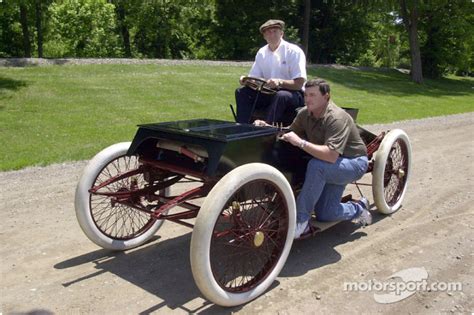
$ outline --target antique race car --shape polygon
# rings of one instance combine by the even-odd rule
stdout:
[[[221,306],[233,306],[248,302],[263,293],[273,282],[283,267],[292,246],[296,221],[295,197],[302,185],[309,156],[300,149],[278,139],[284,129],[277,127],[264,127],[210,119],[198,119],[140,125],[132,142],[117,143],[99,152],[87,165],[76,189],[75,204],[77,218],[83,231],[92,242],[106,249],[125,250],[142,245],[153,237],[165,220],[193,228],[190,250],[191,269],[196,284],[206,298]],[[359,126],[359,130],[367,147],[370,163],[367,173],[371,173],[373,198],[377,211],[388,215],[401,207],[411,170],[411,145],[405,131],[397,129],[375,135]]]

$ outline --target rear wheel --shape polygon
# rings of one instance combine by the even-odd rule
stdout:
[[[113,250],[124,250],[138,246],[149,240],[163,224],[163,220],[157,220],[149,213],[136,209],[135,205],[144,208],[151,207],[151,203],[144,197],[139,195],[120,200],[119,193],[126,195],[133,191],[144,188],[150,182],[144,177],[149,177],[140,168],[137,156],[126,156],[130,142],[115,144],[101,151],[88,163],[76,188],[75,203],[76,216],[81,228],[90,240],[101,247]],[[166,188],[158,193],[165,195]]]
[[[390,131],[384,138],[375,156],[375,162],[372,174],[373,176],[372,180],[374,201],[378,211],[385,214],[389,214],[394,212],[400,208],[407,189],[408,180],[411,172],[411,147],[409,139],[407,135],[403,130],[397,129]]]
[[[239,167],[230,172],[217,183],[205,199],[197,218],[191,241],[191,263],[193,275],[197,285],[206,298],[221,306],[233,306],[248,302],[263,293],[273,282],[281,270],[287,258],[293,241],[296,217],[296,207],[291,187],[283,175],[276,169],[266,164],[254,163]]]

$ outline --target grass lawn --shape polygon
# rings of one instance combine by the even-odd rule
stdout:
[[[248,72],[249,68],[242,66],[144,65],[65,65],[54,66],[15,68],[0,68],[0,170],[18,169],[33,165],[44,165],[59,162],[88,159],[104,147],[116,142],[132,140],[137,124],[206,117],[227,120],[232,120],[229,104],[235,104],[234,91],[238,84],[238,77]],[[317,76],[327,79],[332,85],[332,97],[339,106],[360,108],[358,122],[362,124],[379,123],[474,111],[474,79],[451,77],[439,80],[426,80],[422,86],[409,81],[408,76],[395,71],[379,71],[339,70],[331,68],[310,68],[309,77]]]

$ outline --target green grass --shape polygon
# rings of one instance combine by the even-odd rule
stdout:
[[[386,123],[396,121],[446,115],[474,111],[474,80],[470,78],[464,78],[452,76],[437,80],[425,79],[424,84],[420,85],[410,81],[407,75],[394,70],[373,70],[369,71],[347,70],[341,70],[322,68],[309,73],[321,77],[331,82],[333,100],[339,105],[345,107],[354,107],[359,109],[358,122],[362,124],[379,123]]]
[[[234,104],[234,93],[239,75],[248,73],[248,67],[202,66],[180,65],[169,66],[161,65],[96,65],[66,66],[57,66],[14,68],[0,68],[0,170],[17,169],[33,165],[45,165],[58,162],[87,159],[106,146],[119,141],[129,141],[133,138],[137,124],[206,117],[227,120],[233,119],[228,104]],[[327,79],[332,85],[332,97],[339,106],[360,108],[358,123],[364,124],[388,122],[409,119],[474,111],[474,80],[454,77],[433,81],[427,80],[422,86],[409,82],[407,75],[393,71],[373,71],[339,70],[327,68],[309,69],[309,77],[317,76]]]

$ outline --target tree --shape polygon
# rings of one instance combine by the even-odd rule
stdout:
[[[412,80],[417,83],[423,83],[423,78],[421,56],[418,34],[419,5],[418,0],[400,0],[400,13],[404,24],[408,34],[409,39],[411,62],[411,68],[410,75]],[[411,1],[408,4],[407,1]]]
[[[43,22],[45,20],[48,18],[48,9],[51,4],[53,0],[34,0],[35,12],[35,21],[36,37],[37,53],[39,58],[43,58],[43,51],[44,35],[47,31]]]
[[[114,57],[122,55],[119,43],[119,38],[116,32],[115,6],[103,0],[65,0],[54,2],[50,7],[50,33],[45,49],[47,48],[48,55],[54,57]]]
[[[425,8],[420,19],[420,28],[423,32],[425,39],[421,46],[421,52],[423,68],[423,74],[428,77],[438,78],[450,71],[467,74],[471,71],[473,60],[474,40],[472,34],[474,34],[474,7],[471,3],[463,2],[449,1],[435,6],[433,5]]]
[[[43,39],[42,18],[42,12],[41,3],[39,0],[35,0],[35,16],[37,35],[37,41],[38,57],[41,58],[43,57]]]
[[[28,58],[32,57],[31,56],[31,48],[30,35],[28,21],[28,9],[27,5],[23,2],[20,2],[19,9],[20,7],[20,21],[22,30],[23,38],[23,42],[24,56]]]
[[[217,57],[212,43],[216,37],[212,32],[215,22],[214,18],[215,8],[214,0],[201,1],[190,2],[194,5],[184,6],[183,7],[180,14],[182,19],[183,25],[182,31],[187,43],[188,51],[188,55],[182,56],[185,58],[210,59],[216,59]]]
[[[399,17],[400,17],[405,28],[408,38],[410,50],[410,59],[411,67],[410,75],[412,80],[418,83],[422,83],[423,79],[421,57],[419,39],[418,28],[420,5],[419,0],[390,0],[382,2],[377,0],[367,0],[359,2],[358,7],[362,7],[368,10],[377,10],[380,12],[393,12]]]
[[[0,57],[17,57],[24,56],[24,48],[23,37],[21,27],[19,20],[20,16],[19,7],[17,3],[9,2],[3,1],[5,2],[0,2]]]
[[[317,63],[336,63],[350,64],[356,61],[362,54],[368,50],[370,43],[369,39],[367,35],[372,26],[371,22],[367,15],[366,8],[362,6],[354,6],[351,2],[319,0],[312,3],[311,10],[311,22],[310,41],[313,45],[309,45],[308,53],[312,62]]]
[[[303,33],[303,37],[302,35],[303,41],[303,50],[308,60],[309,60],[308,52],[309,38],[310,19],[311,11],[311,0],[304,0],[304,14]]]
[[[115,8],[117,20],[117,24],[122,40],[123,44],[124,56],[128,58],[132,56],[131,50],[130,39],[130,33],[127,21],[127,18],[129,6],[127,5],[127,1],[121,0],[112,0],[111,3],[115,4]]]
[[[252,60],[256,52],[265,42],[258,30],[259,26],[268,19],[277,18],[286,21],[285,39],[297,44],[301,43],[309,62],[326,63],[359,64],[392,67],[410,63],[412,81],[421,83],[424,77],[438,77],[449,72],[469,74],[474,66],[474,7],[469,1],[379,0],[340,1],[318,0],[247,0],[244,5],[238,0],[74,0],[0,0],[0,57],[44,57],[142,57],[190,59],[217,59]]]
[[[133,42],[139,54],[146,57],[157,58],[182,58],[181,53],[186,53],[187,48],[182,35],[182,31],[183,23],[179,23],[180,19],[181,6],[179,2],[163,1],[146,1],[141,3],[135,16],[134,35]]]
[[[286,25],[284,37],[290,41],[297,43],[301,41],[297,31],[302,27],[302,22],[300,14],[300,9],[301,5],[300,1],[276,0],[247,0],[243,6],[242,1],[236,0],[216,0],[215,15],[215,24],[212,31],[215,36],[213,44],[219,59],[250,60],[254,58],[256,52],[265,42],[258,30],[260,25],[269,19],[280,19],[285,21]]]
[[[366,52],[359,56],[354,65],[374,67],[387,67],[392,68],[400,65],[400,51],[405,43],[402,39],[402,34],[405,34],[405,29],[398,17],[394,12],[384,12],[372,11],[367,13],[371,26],[366,35],[370,43],[370,44]]]

